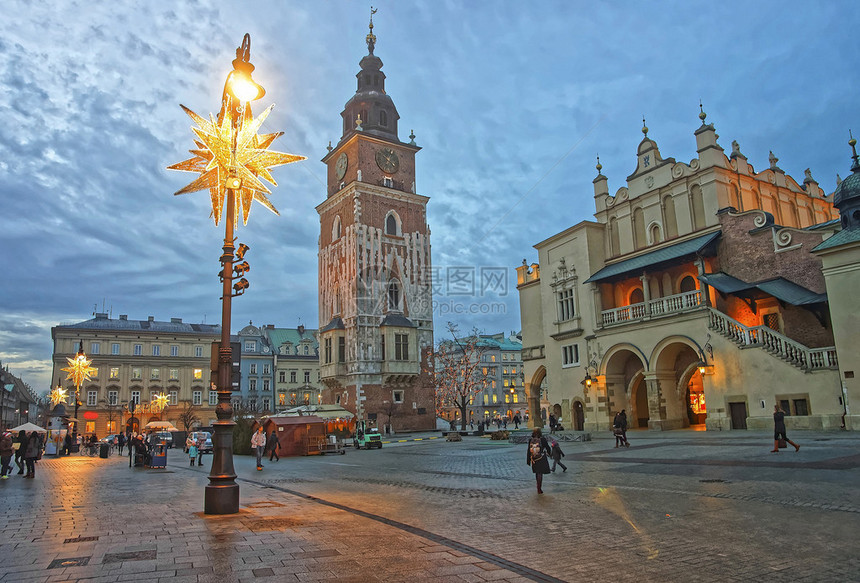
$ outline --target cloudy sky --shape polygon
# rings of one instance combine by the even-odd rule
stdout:
[[[244,33],[251,33],[255,78],[268,89],[262,105],[276,104],[262,131],[285,131],[272,148],[309,157],[274,171],[279,184],[271,197],[280,217],[256,204],[238,239],[250,246],[250,290],[233,304],[233,332],[247,323],[317,327],[317,213],[313,208],[325,198],[323,155],[340,136],[342,107],[354,92],[359,59],[365,54],[369,3],[342,0],[310,1],[41,2],[6,0],[0,27],[0,242],[6,253],[0,284],[0,361],[41,393],[51,385],[51,326],[89,319],[96,310],[131,318],[219,323],[218,259],[224,230],[211,222],[207,192],[172,196],[194,176],[164,169],[185,158],[192,145],[191,123],[178,104],[205,115],[217,111],[223,83]],[[700,98],[727,151],[734,138],[757,169],[765,168],[772,149],[784,170],[801,180],[807,166],[828,193],[849,170],[848,128],[860,133],[859,14],[854,1],[764,1],[739,4],[708,2],[621,2],[477,0],[374,0],[378,55],[384,62],[388,91],[399,110],[401,140],[413,129],[419,146],[417,192],[431,197],[428,209],[436,268],[503,269],[508,286],[486,295],[449,296],[443,282],[437,292],[437,333],[449,319],[490,332],[520,329],[514,267],[537,259],[532,244],[591,216],[595,154],[599,156],[613,193],[633,169],[643,115],[663,154],[686,162],[694,157]],[[451,315],[451,308],[494,314]]]

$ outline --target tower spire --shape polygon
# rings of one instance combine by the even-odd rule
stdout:
[[[369,55],[373,55],[376,41],[376,37],[373,33],[373,27],[374,27],[372,19],[373,15],[377,12],[378,9],[374,9],[371,5],[369,28],[369,32],[366,38],[366,42],[368,46]]]

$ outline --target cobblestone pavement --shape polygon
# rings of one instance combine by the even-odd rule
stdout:
[[[214,517],[202,515],[207,467],[190,467],[181,451],[171,451],[167,470],[128,469],[127,458],[46,458],[38,463],[35,481],[15,475],[0,484],[0,582],[119,581],[197,583],[221,581],[643,581],[860,581],[860,434],[793,432],[802,449],[771,454],[770,434],[750,432],[684,432],[631,432],[631,448],[616,449],[610,434],[585,443],[563,443],[568,470],[546,476],[543,495],[536,494],[533,475],[525,462],[525,447],[471,436],[458,443],[441,440],[397,441],[373,451],[348,450],[346,454],[281,459],[256,472],[252,457],[235,456],[242,508],[238,515]]]

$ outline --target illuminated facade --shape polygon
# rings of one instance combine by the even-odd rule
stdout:
[[[61,371],[77,353],[80,342],[95,371],[80,387],[78,416],[80,433],[95,433],[100,437],[142,426],[152,420],[170,420],[178,429],[185,429],[178,417],[186,401],[192,406],[202,425],[207,425],[215,420],[216,393],[209,390],[211,344],[220,341],[220,325],[183,323],[181,318],[173,318],[168,322],[157,321],[151,316],[146,320],[129,320],[125,314],[114,320],[105,313],[96,313],[93,319],[73,324],[58,325],[52,328],[53,352],[53,378],[60,379],[69,396],[67,410],[71,413],[74,408],[75,387]],[[167,395],[167,405],[162,412],[156,403],[156,396]],[[129,404],[133,399],[136,403],[134,416],[129,410]]]
[[[701,113],[702,125],[694,132],[698,156],[687,164],[663,157],[647,132],[637,149],[635,170],[612,196],[599,161],[594,186],[595,220],[582,222],[535,245],[539,262],[517,268],[523,330],[523,358],[532,419],[554,413],[568,427],[593,431],[608,429],[615,412],[625,409],[632,428],[671,429],[693,426],[711,429],[771,428],[774,402],[783,404],[789,428],[839,428],[843,414],[836,350],[820,261],[810,250],[839,230],[837,210],[808,170],[800,183],[780,169],[772,152],[769,167],[756,172],[735,141],[729,156],[718,143],[713,124],[706,124]],[[536,388],[546,383],[545,401]]]
[[[296,328],[276,328],[272,326],[266,326],[263,331],[268,339],[274,353],[273,362],[275,376],[274,381],[275,395],[274,410],[279,413],[300,405],[320,405],[322,396],[322,387],[320,374],[318,331],[300,325]]]
[[[434,393],[427,362],[433,347],[430,232],[426,219],[427,197],[417,194],[415,156],[419,149],[412,134],[408,143],[398,139],[398,112],[386,91],[381,59],[374,55],[375,39],[372,29],[367,36],[368,54],[361,59],[356,94],[348,101],[342,113],[343,133],[337,145],[321,160],[327,165],[327,199],[316,207],[320,217],[319,260],[319,331],[321,380],[325,386],[322,403],[339,405],[356,414],[358,419],[379,423],[390,421],[395,430],[432,429],[435,424]]]

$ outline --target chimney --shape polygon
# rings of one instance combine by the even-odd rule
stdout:
[[[148,316],[148,320],[149,322],[153,322],[154,320],[154,316],[150,316],[152,315]]]
[[[171,323],[178,324],[182,323],[182,318],[173,318],[172,316],[171,321]]]
[[[96,313],[95,315],[95,319],[100,320],[104,319],[108,319],[108,314],[106,313]]]
[[[299,334],[299,335],[303,335],[305,330],[305,329],[304,325],[299,325],[297,329]]]
[[[119,319],[123,321],[127,321],[128,319],[128,315],[121,315],[120,314]]]

